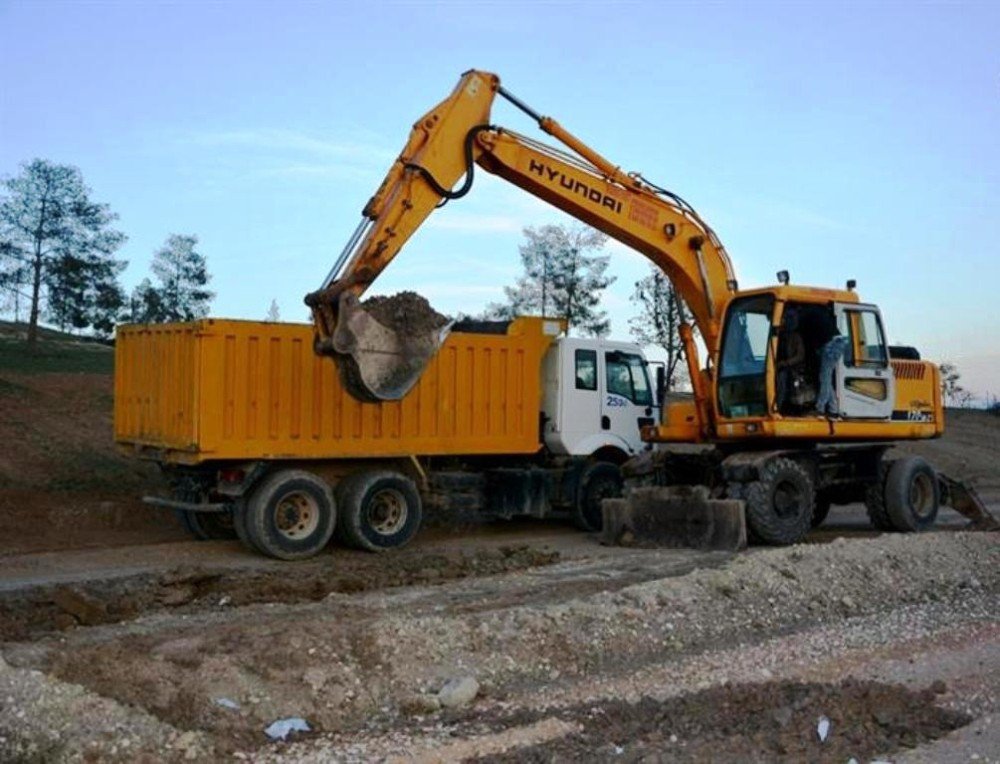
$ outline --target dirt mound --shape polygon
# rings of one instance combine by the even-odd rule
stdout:
[[[434,310],[426,298],[412,291],[403,291],[391,296],[373,296],[363,302],[362,307],[378,322],[401,335],[420,335],[442,328],[449,323],[450,319]]]
[[[681,762],[722,761],[790,761],[843,762],[852,758],[863,761],[888,752],[934,740],[972,721],[963,713],[936,707],[934,690],[914,692],[901,686],[848,680],[838,685],[804,684],[777,682],[721,687],[661,701],[646,697],[635,703],[619,701],[578,706],[561,711],[556,717],[577,723],[578,732],[503,755],[479,758],[482,762],[620,761],[624,762],[662,760]],[[822,716],[830,721],[825,741],[820,739],[817,727]],[[534,719],[521,717],[506,722],[521,725]],[[943,683],[934,688],[944,691]]]

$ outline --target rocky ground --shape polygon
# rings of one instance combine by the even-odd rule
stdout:
[[[111,577],[85,564],[77,577],[55,582],[22,559],[0,593],[3,633],[0,679],[0,761],[130,761],[250,759],[267,761],[512,759],[517,760],[846,760],[930,756],[950,745],[963,757],[997,757],[1000,678],[1000,534],[944,531],[916,536],[859,537],[849,530],[828,542],[730,555],[688,551],[608,549],[575,532],[549,525],[425,539],[398,555],[371,556],[340,549],[306,565],[242,565],[231,559],[163,571],[140,570]],[[274,721],[302,718],[311,729],[274,743],[264,733]]]

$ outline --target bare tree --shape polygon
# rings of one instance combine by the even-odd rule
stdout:
[[[959,383],[961,375],[954,363],[946,362],[939,365],[941,392],[945,403],[959,403],[965,390]]]
[[[280,311],[276,299],[272,299],[272,300],[266,315],[265,320],[269,322],[276,322],[280,321]]]
[[[667,356],[664,379],[666,391],[674,390],[688,376],[682,363],[683,349],[679,328],[685,320],[686,312],[683,300],[667,277],[659,268],[651,267],[650,274],[636,282],[631,300],[639,308],[639,314],[629,320],[630,332],[639,344],[645,346],[655,346],[663,349]]]

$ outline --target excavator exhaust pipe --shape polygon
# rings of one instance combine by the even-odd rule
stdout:
[[[341,379],[346,389],[357,399],[368,402],[392,401],[401,399],[415,386],[426,367],[448,335],[451,324],[440,327],[426,328],[418,321],[403,334],[386,326],[375,318],[364,308],[356,295],[349,291],[344,291],[337,298],[336,325],[329,341],[320,351],[335,356]]]

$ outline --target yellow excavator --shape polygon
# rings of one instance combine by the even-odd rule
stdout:
[[[495,74],[473,70],[465,72],[450,95],[416,121],[404,148],[364,210],[362,220],[319,290],[305,297],[314,314],[316,353],[334,356],[348,389],[361,400],[395,400],[407,395],[445,336],[439,328],[402,335],[369,316],[359,299],[434,209],[471,191],[476,167],[501,177],[648,257],[670,279],[692,315],[680,329],[693,392],[692,398],[663,405],[661,422],[644,428],[642,437],[651,444],[707,444],[715,447],[693,459],[665,448],[651,451],[637,471],[656,484],[704,483],[718,496],[743,499],[750,537],[772,544],[795,543],[824,518],[831,505],[864,501],[876,529],[914,531],[931,527],[944,500],[985,524],[990,518],[971,491],[941,475],[920,457],[887,458],[893,442],[940,437],[944,416],[938,368],[913,349],[889,347],[880,309],[859,299],[852,280],[842,290],[792,285],[786,271],[779,272],[777,285],[741,291],[727,252],[711,228],[684,199],[635,172],[624,172],[549,117],[542,116],[504,88]],[[498,95],[513,105],[566,147],[559,149],[491,123],[489,114]],[[696,329],[707,350],[707,365],[702,368],[695,339]]]

